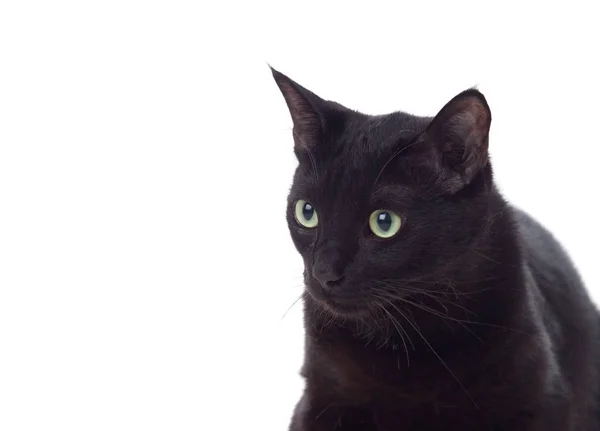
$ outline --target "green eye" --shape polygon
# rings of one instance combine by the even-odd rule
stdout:
[[[400,216],[393,212],[386,210],[376,210],[371,215],[369,219],[369,225],[372,232],[377,236],[381,238],[389,238],[395,235],[399,230],[401,226],[401,220]]]
[[[308,202],[304,200],[297,200],[295,207],[295,217],[299,224],[306,228],[315,228],[318,224],[318,218],[317,213],[313,206]]]

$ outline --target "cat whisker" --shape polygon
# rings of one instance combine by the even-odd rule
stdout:
[[[390,319],[392,324],[400,336],[406,354],[407,366],[410,367],[410,361],[408,348],[405,339],[404,334],[409,342],[413,350],[415,350],[415,347],[409,335],[398,320],[381,304],[377,303],[378,306],[388,315]]]
[[[281,319],[282,320],[286,317],[289,312],[300,300],[301,299],[305,298],[306,292],[307,291],[303,291],[294,301],[282,316]]]
[[[479,407],[475,401],[460,380],[456,375],[443,360],[437,352],[418,328],[415,321],[414,325],[406,316],[396,305],[384,298],[381,298],[390,304],[407,322],[415,331],[419,335],[423,341],[437,358],[443,366],[449,373],[459,385],[473,404],[479,411]]]
[[[471,322],[468,320],[458,319],[449,315],[449,311],[447,307],[443,305],[440,301],[437,301],[444,309],[446,313],[436,310],[421,303],[417,303],[406,298],[398,296],[395,291],[391,291],[383,290],[382,293],[388,298],[406,303],[443,319],[447,325],[447,321],[453,321],[457,323],[467,331],[473,335],[481,342],[483,341],[464,324]],[[436,298],[431,295],[425,295],[434,299],[440,299],[455,307],[462,309],[466,312],[476,315],[475,313],[451,301],[441,298]],[[449,324],[450,329],[455,330]]]
[[[529,333],[505,326],[492,324],[488,323],[469,320],[460,319],[449,316],[444,315],[422,304],[418,304],[405,298],[394,295],[387,292],[382,292],[388,294],[387,299],[395,300],[406,303],[422,310],[428,312],[437,316],[441,318],[450,320],[459,323],[467,325],[471,325],[484,326],[497,329],[508,331],[525,335],[534,335]],[[464,325],[463,328],[467,329]]]
[[[407,150],[416,144],[422,142],[422,141],[418,139],[404,147],[402,147],[395,151],[389,159],[388,159],[379,172],[373,184],[375,185],[376,184],[383,173],[385,169],[393,159],[397,157],[398,155]],[[410,130],[403,130],[400,132],[414,132],[416,131]]]
[[[423,295],[429,297],[437,302],[448,312],[447,307],[441,303],[441,301],[452,306],[459,308],[469,314],[476,315],[476,313],[466,307],[462,301],[461,296],[465,296],[469,299],[468,294],[462,295],[462,292],[458,292],[455,287],[451,285],[446,286],[451,289],[453,294],[460,303],[460,305],[446,297],[450,294],[447,290],[427,289],[428,290],[419,289],[402,284],[387,282],[378,282],[385,287],[393,290],[391,291],[396,291],[400,290]]]
[[[464,329],[471,334],[483,344],[483,340],[478,336],[470,329],[465,325],[471,321],[458,319],[450,316],[446,314],[439,313],[435,310],[423,304],[420,304],[412,301],[406,300],[405,302],[418,308],[429,313],[441,318],[447,321],[452,321],[460,325]]]
[[[448,285],[460,285],[479,284],[485,282],[493,281],[497,279],[496,277],[486,277],[486,278],[474,280],[464,281],[459,281],[447,278],[435,280],[429,280],[416,278],[410,279],[386,279],[380,280],[385,282],[414,283],[418,283],[443,286]],[[477,293],[485,291],[490,290],[490,288],[486,288],[480,290],[468,292],[463,293],[466,294]]]
[[[384,283],[381,284],[386,288],[390,289],[390,293],[396,292],[399,290],[412,293],[420,294],[429,298],[436,301],[447,313],[449,312],[448,308],[444,303],[448,304],[455,307],[459,308],[468,313],[475,315],[474,312],[466,308],[461,301],[461,305],[458,304],[445,297],[439,295],[447,296],[447,292],[440,291],[428,289],[429,290],[424,290],[412,288],[407,286],[389,283]]]
[[[467,249],[470,251],[491,262],[498,264],[502,264],[500,262],[483,254],[482,253],[475,249]]]

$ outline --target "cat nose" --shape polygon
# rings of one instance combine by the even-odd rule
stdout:
[[[320,284],[326,290],[330,289],[341,282],[344,277],[344,273],[348,262],[348,257],[347,253],[339,244],[329,241],[319,248],[316,253],[312,268],[312,275]]]
[[[343,279],[343,275],[338,271],[331,267],[327,265],[316,265],[313,269],[313,276],[321,285],[324,289],[328,289],[332,287]]]

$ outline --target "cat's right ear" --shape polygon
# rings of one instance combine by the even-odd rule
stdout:
[[[293,121],[293,131],[295,146],[295,150],[311,149],[321,140],[324,132],[325,124],[325,120],[324,113],[326,102],[315,94],[300,85],[285,75],[271,67],[272,74],[277,84],[283,95],[286,102]]]

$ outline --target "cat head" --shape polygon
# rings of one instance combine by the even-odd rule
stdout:
[[[287,217],[294,244],[304,261],[306,289],[312,299],[337,315],[352,316],[369,312],[386,301],[394,301],[411,294],[411,287],[419,282],[424,286],[441,278],[479,234],[488,205],[488,196],[493,190],[491,169],[488,157],[488,136],[492,115],[484,96],[475,89],[466,90],[449,101],[435,117],[419,117],[400,112],[376,116],[367,115],[323,99],[276,70],[271,71],[284,97],[293,121],[294,150],[299,162],[288,199]]]

